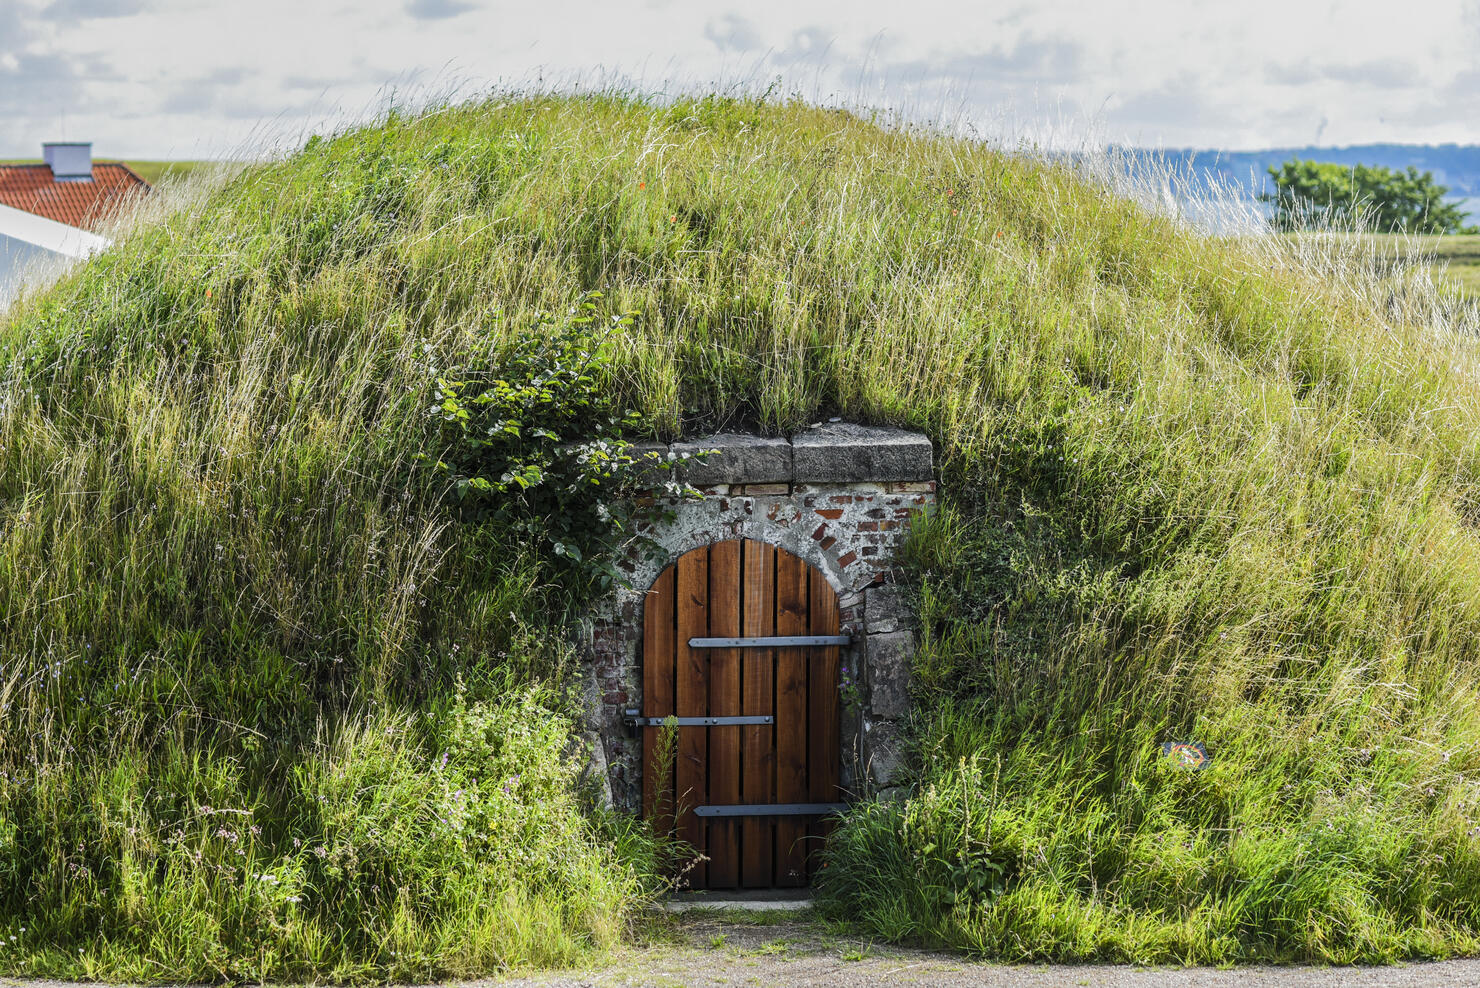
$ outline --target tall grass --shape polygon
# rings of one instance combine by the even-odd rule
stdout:
[[[619,95],[514,95],[385,119],[187,190],[66,281],[22,303],[0,323],[0,907],[6,972],[135,979],[436,977],[570,960],[611,943],[652,871],[653,846],[634,831],[582,812],[567,737],[575,674],[563,622],[582,602],[507,532],[458,520],[438,475],[419,460],[436,432],[427,408],[437,371],[595,288],[642,317],[618,338],[615,386],[655,435],[740,425],[778,432],[827,413],[926,429],[939,446],[945,511],[912,548],[925,628],[917,678],[919,791],[901,811],[862,810],[843,827],[826,892],[880,931],[1017,957],[1381,959],[1473,949],[1480,561],[1473,523],[1480,420],[1474,347],[1423,285],[1378,289],[1356,260],[1283,239],[1204,235],[1075,167],[798,103],[709,98],[659,105]],[[1205,740],[1215,765],[1195,776],[1168,774],[1154,756],[1161,740]]]

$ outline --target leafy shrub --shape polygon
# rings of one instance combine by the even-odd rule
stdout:
[[[450,473],[470,519],[494,521],[523,543],[548,548],[574,572],[605,588],[620,579],[609,553],[632,532],[635,522],[654,513],[655,498],[637,498],[640,482],[673,495],[686,489],[670,480],[657,480],[674,461],[635,457],[625,436],[640,423],[638,414],[615,405],[611,371],[612,334],[633,325],[631,312],[601,320],[601,292],[585,296],[564,321],[542,314],[528,330],[469,355],[461,367],[437,378],[434,411],[444,424],[436,466]]]

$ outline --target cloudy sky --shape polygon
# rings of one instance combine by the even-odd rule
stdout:
[[[288,141],[372,110],[390,93],[476,92],[498,84],[624,81],[648,92],[769,83],[827,101],[890,107],[1010,140],[1074,144],[1085,137],[1153,146],[1251,148],[1378,141],[1480,143],[1480,0],[1413,0],[1399,8],[1371,3],[1277,0],[1206,3],[1196,0],[878,0],[723,3],[700,0],[352,0],[0,0],[0,157],[37,155],[41,140],[93,140],[101,157],[170,158],[218,156],[265,142]]]

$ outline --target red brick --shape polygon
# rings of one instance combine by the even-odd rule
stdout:
[[[821,541],[827,530],[827,526],[823,524],[817,527],[812,534],[812,539],[815,541]]]
[[[825,551],[830,549],[838,541],[834,538],[830,536],[819,542],[819,547]]]
[[[875,521],[870,521],[868,522],[862,522],[857,525],[857,530],[861,532],[876,532],[879,528],[879,522]]]
[[[834,504],[852,504],[856,498],[850,495],[834,495],[829,498],[830,502]]]
[[[850,552],[840,557],[838,561],[839,565],[845,567],[853,563],[857,558],[857,554],[853,552]]]
[[[840,519],[843,513],[843,509],[821,509],[816,512],[821,517],[831,520],[836,520]]]

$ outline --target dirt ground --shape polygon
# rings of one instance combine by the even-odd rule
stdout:
[[[602,969],[549,974],[496,982],[501,986],[528,988],[612,988],[619,986],[729,986],[791,985],[860,988],[867,986],[984,986],[988,988],[1047,988],[1051,986],[1093,986],[1097,988],[1145,988],[1171,986],[1190,988],[1380,988],[1480,986],[1480,959],[1376,968],[1248,967],[1233,969],[1157,969],[1126,966],[1068,965],[1009,965],[970,962],[954,955],[895,948],[847,936],[832,935],[820,925],[792,917],[777,920],[692,914],[674,920],[671,929],[654,944],[629,950]]]

